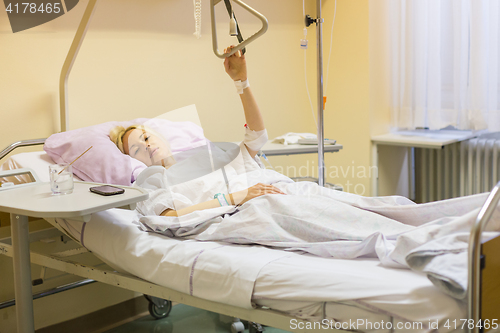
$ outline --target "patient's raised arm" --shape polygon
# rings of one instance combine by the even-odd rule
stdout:
[[[239,94],[243,106],[247,127],[244,142],[247,149],[252,159],[267,141],[267,132],[265,129],[264,121],[261,113],[251,89],[248,85],[247,69],[245,56],[239,51],[223,60],[226,73],[236,82],[237,88],[239,85]],[[224,51],[228,54],[233,47],[233,46],[231,46]]]

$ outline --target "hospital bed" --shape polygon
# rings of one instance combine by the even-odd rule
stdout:
[[[149,295],[153,309],[160,317],[168,313],[170,303],[161,300],[177,302],[262,324],[296,332],[324,331],[329,328],[341,331],[431,331],[436,320],[441,328],[448,323],[448,331],[468,329],[468,325],[463,326],[465,318],[477,323],[479,318],[488,319],[492,328],[494,319],[500,319],[500,263],[496,254],[500,252],[500,237],[495,238],[481,245],[479,241],[481,232],[497,205],[500,196],[498,184],[478,217],[477,223],[471,233],[469,269],[469,293],[466,310],[463,303],[443,294],[423,275],[407,270],[382,267],[377,260],[369,259],[344,260],[323,258],[254,246],[231,245],[212,242],[182,241],[140,231],[134,222],[139,217],[134,210],[115,209],[94,213],[88,220],[61,218],[47,219],[55,228],[28,235],[34,241],[48,238],[72,240],[74,247],[63,253],[45,254],[31,250],[27,257],[35,264]],[[97,1],[90,0],[60,76],[61,122],[63,132],[68,128],[67,101],[67,80],[91,18]],[[4,165],[4,170],[30,168],[45,182],[48,163],[54,163],[44,152],[13,155]],[[20,332],[33,332],[33,319],[30,313],[18,313],[18,328]],[[21,253],[15,253],[11,238],[0,241],[0,253],[14,258]],[[18,147],[44,143],[42,139],[13,144],[3,151],[7,154]],[[90,264],[79,257],[90,255],[106,264]],[[27,180],[25,175],[17,175],[19,182]],[[323,99],[320,91],[318,104],[322,105]],[[241,331],[241,326],[236,324],[233,329]],[[266,258],[265,263],[260,262],[255,258]],[[24,309],[33,307],[25,304]],[[475,324],[473,330],[479,330]]]
[[[173,301],[257,323],[296,332],[324,331],[326,327],[341,330],[377,331],[403,331],[411,327],[415,331],[430,331],[437,320],[441,328],[459,323],[456,328],[460,332],[465,318],[478,318],[489,319],[490,327],[493,320],[500,317],[500,262],[497,254],[500,250],[500,237],[495,238],[481,245],[479,241],[481,232],[497,205],[500,196],[498,184],[478,216],[477,224],[472,231],[470,246],[469,281],[470,289],[467,312],[463,303],[442,293],[423,275],[408,270],[383,267],[374,259],[344,260],[318,257],[255,246],[234,245],[212,242],[183,241],[141,231],[135,222],[139,217],[135,210],[112,209],[92,214],[91,219],[52,218],[46,219],[56,228],[29,235],[33,240],[45,238],[72,240],[73,248],[63,253],[47,254],[31,251],[29,257],[32,263],[145,294],[151,299],[150,311],[160,317],[167,315]],[[48,181],[47,165],[54,162],[43,151],[13,155],[3,165],[4,172],[14,172],[20,168],[31,168],[42,182]],[[0,254],[16,257],[11,239],[0,241]],[[81,261],[79,257],[91,255],[107,265],[88,264],[88,259]],[[30,331],[28,317],[20,313],[22,325],[18,331]],[[234,323],[233,331],[242,331],[241,323]],[[11,145],[8,151],[24,144]],[[396,329],[388,329],[387,322]]]

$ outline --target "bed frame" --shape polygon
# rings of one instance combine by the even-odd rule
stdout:
[[[164,287],[146,281],[128,274],[119,273],[108,267],[104,269],[84,264],[78,261],[78,257],[89,252],[81,246],[62,253],[47,254],[30,251],[30,260],[34,264],[83,277],[89,279],[170,301],[180,303],[229,316],[286,330],[290,330],[290,320],[294,319],[305,324],[303,320],[275,311],[266,309],[244,309],[198,298]],[[489,331],[500,319],[500,235],[481,244],[481,234],[497,207],[500,200],[500,181],[493,189],[479,213],[472,229],[469,242],[468,283],[468,317],[467,327],[470,332]],[[59,230],[55,228],[29,234],[32,241],[49,238],[56,238],[67,241]],[[28,145],[42,144],[44,139],[16,142],[0,152],[0,160],[14,149]],[[0,254],[13,257],[13,250],[11,238],[0,239]],[[298,329],[293,332],[312,332],[321,330]]]
[[[498,203],[500,199],[500,181],[492,190],[485,203],[481,209],[472,228],[469,240],[468,259],[468,319],[474,328],[470,331],[476,332],[480,332],[479,319],[483,324],[487,319],[490,324],[493,320],[500,321],[500,235],[481,244],[481,237],[482,233],[493,214],[498,208]]]

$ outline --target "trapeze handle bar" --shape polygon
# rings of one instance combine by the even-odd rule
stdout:
[[[211,11],[212,33],[212,40],[213,50],[216,56],[222,59],[231,55],[244,48],[249,44],[262,35],[267,31],[268,27],[268,22],[266,17],[243,2],[239,0],[232,0],[233,3],[236,3],[255,16],[262,22],[262,27],[259,31],[242,42],[232,49],[230,53],[221,53],[218,48],[217,39],[216,26],[215,11],[215,7],[221,0],[211,0]]]

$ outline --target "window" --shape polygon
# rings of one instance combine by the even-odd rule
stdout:
[[[459,129],[500,131],[500,55],[499,51],[500,39],[500,1],[496,0],[387,0],[387,15],[389,19],[388,32],[391,48],[389,52],[391,67],[392,117],[394,127],[398,129],[411,129],[420,128],[439,129],[451,126]]]

